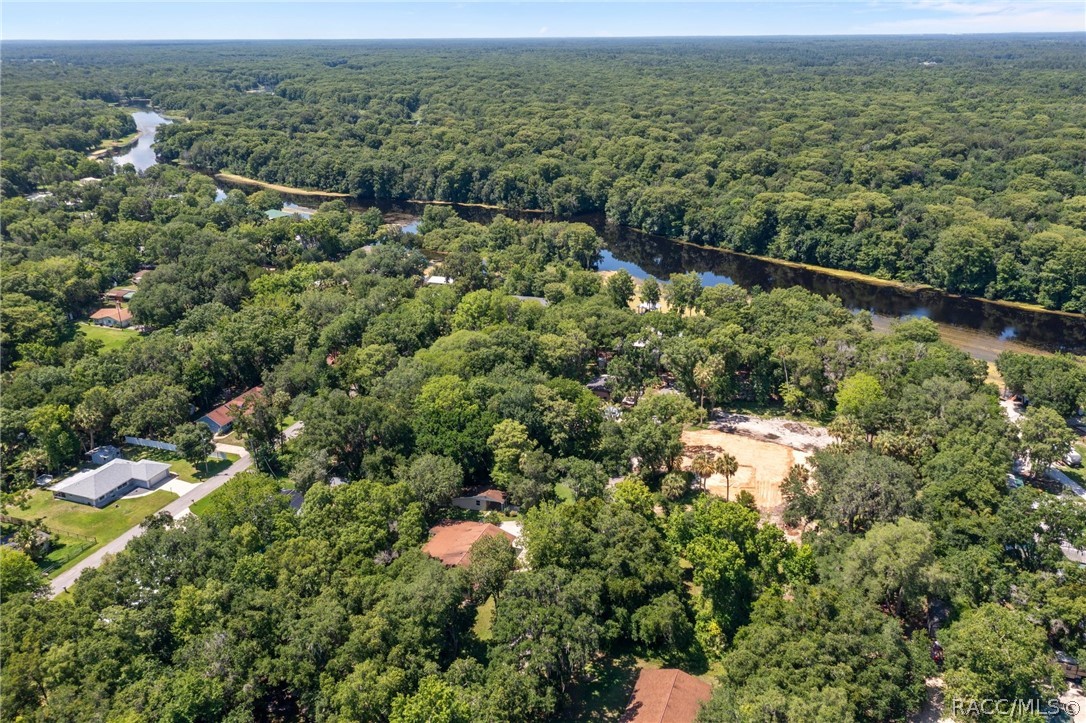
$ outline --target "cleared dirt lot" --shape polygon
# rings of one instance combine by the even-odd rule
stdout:
[[[809,454],[780,444],[753,439],[749,437],[713,429],[684,431],[681,438],[685,446],[682,464],[687,470],[694,456],[702,452],[715,456],[725,452],[732,454],[739,463],[739,469],[731,479],[730,492],[732,501],[743,490],[752,494],[758,507],[766,517],[774,521],[778,521],[783,503],[780,491],[780,484],[793,464],[804,464]],[[715,473],[708,480],[707,489],[710,493],[725,496],[727,487],[724,477]]]

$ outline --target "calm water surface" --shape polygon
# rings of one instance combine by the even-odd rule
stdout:
[[[137,111],[132,114],[137,126],[138,138],[136,144],[122,155],[114,156],[114,163],[119,166],[131,164],[140,172],[144,171],[157,163],[156,155],[152,147],[158,126],[171,123],[170,120],[153,111]]]

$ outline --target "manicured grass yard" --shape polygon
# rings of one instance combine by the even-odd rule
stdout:
[[[55,500],[49,490],[37,489],[29,492],[29,504],[25,510],[11,505],[5,512],[11,516],[31,520],[43,518],[46,526],[61,537],[59,545],[50,553],[47,563],[61,560],[68,555],[62,545],[79,546],[83,542],[72,535],[65,536],[66,532],[96,538],[96,543],[64,563],[62,567],[52,571],[53,575],[67,568],[132,527],[139,524],[178,496],[163,489],[135,499],[122,499],[102,509],[67,501]]]
[[[169,452],[146,447],[127,446],[122,450],[125,458],[134,460],[147,459],[168,463],[173,474],[183,481],[194,483],[201,482],[225,470],[238,459],[237,455],[227,454],[225,460],[209,459],[206,464],[195,466],[186,460],[180,459],[174,454]]]
[[[124,345],[129,340],[139,335],[135,330],[113,329],[88,323],[79,323],[78,327],[84,335],[91,339],[97,339],[103,343],[102,351],[108,351],[117,349]]]

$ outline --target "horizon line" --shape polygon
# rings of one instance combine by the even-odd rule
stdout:
[[[541,42],[572,40],[605,41],[632,40],[709,39],[838,38],[944,38],[968,36],[1007,37],[1015,36],[1078,35],[1086,36],[1086,30],[1039,30],[1033,31],[920,33],[882,32],[808,34],[799,33],[715,35],[631,35],[621,36],[599,35],[540,36],[536,35],[423,37],[416,36],[386,37],[286,38],[265,37],[261,38],[241,38],[233,37],[211,38],[98,38],[82,39],[60,38],[0,38],[0,42],[9,43],[207,43],[224,42],[344,42],[445,41],[493,41],[526,40]]]

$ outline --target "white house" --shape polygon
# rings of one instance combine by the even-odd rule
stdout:
[[[151,460],[132,461],[123,459],[115,459],[95,469],[82,471],[56,484],[51,488],[55,499],[64,500],[101,508],[115,501],[137,487],[148,489],[166,480],[170,475],[170,468],[168,464]]]
[[[464,509],[482,511],[493,511],[504,512],[507,508],[506,496],[504,492],[495,488],[487,486],[477,486],[464,490],[462,494],[452,500],[452,505]]]

